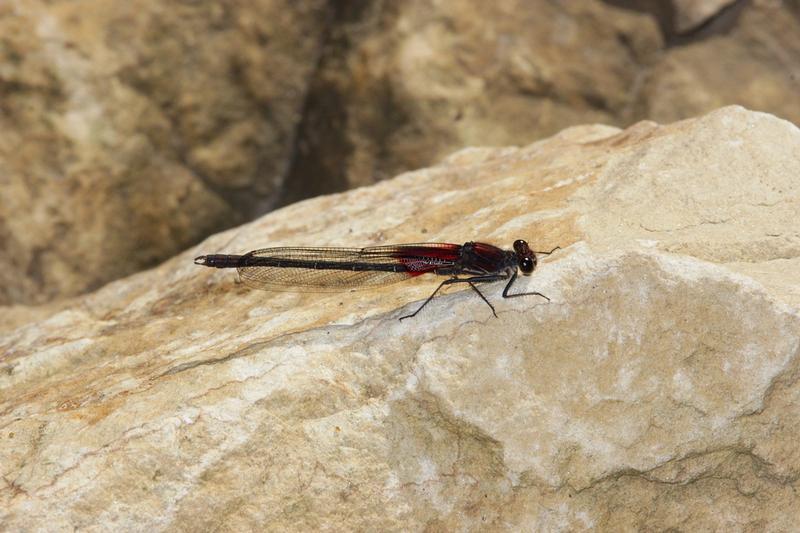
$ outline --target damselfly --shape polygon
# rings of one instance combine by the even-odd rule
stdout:
[[[502,294],[504,298],[534,295],[550,300],[539,292],[508,294],[520,271],[525,275],[531,274],[537,266],[537,254],[548,255],[559,247],[547,252],[533,252],[524,240],[515,240],[513,250],[504,250],[493,245],[477,242],[468,242],[462,245],[447,243],[426,243],[391,245],[360,248],[308,247],[280,247],[255,250],[242,255],[214,254],[199,256],[194,260],[195,264],[217,268],[236,268],[244,284],[257,289],[287,291],[322,292],[381,286],[429,273],[447,277],[414,313],[401,317],[400,320],[415,316],[428,304],[443,286],[465,282],[479,295],[497,317],[494,307],[479,290],[475,284],[508,280]]]

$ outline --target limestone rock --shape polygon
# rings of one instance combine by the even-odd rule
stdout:
[[[285,171],[308,78],[319,50],[323,10],[323,0],[262,0],[235,3],[92,0],[65,1],[15,0],[0,3],[0,303],[40,303],[56,297],[78,294],[167,258],[213,232],[240,223],[275,202]]]
[[[214,237],[157,268],[111,284],[60,311],[0,336],[0,521],[4,529],[297,530],[791,530],[800,520],[799,477],[800,387],[800,129],[772,116],[733,107],[664,127],[647,121],[624,130],[603,126],[578,126],[524,148],[463,149],[438,165],[369,187],[296,204]],[[499,298],[502,285],[483,286],[501,316],[497,320],[469,288],[438,297],[415,320],[397,321],[436,286],[425,278],[372,291],[310,295],[252,291],[235,282],[235,274],[197,267],[191,259],[201,252],[233,252],[284,244],[351,245],[424,240],[461,242],[475,237],[504,245],[521,236],[542,250],[561,244],[519,288],[542,291],[553,300]]]

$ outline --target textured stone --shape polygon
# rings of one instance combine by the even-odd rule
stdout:
[[[0,337],[0,521],[5,529],[350,530],[627,530],[790,530],[800,521],[798,432],[800,428],[800,220],[800,130],[786,121],[734,107],[663,127],[647,121],[623,131],[605,126],[576,127],[524,148],[463,150],[432,167],[370,187],[296,204],[213,238],[157,268],[111,284],[64,309]],[[397,321],[436,286],[421,279],[373,291],[309,295],[252,291],[235,282],[235,274],[196,267],[190,259],[199,252],[239,252],[268,245],[297,244],[351,245],[428,239],[460,242],[475,237],[503,244],[524,236],[540,250],[561,244],[519,288],[544,291],[553,300],[499,298],[500,284],[483,287],[501,315],[497,320],[469,289],[436,298],[415,320]]]
[[[80,293],[169,257],[212,232],[240,223],[275,202],[285,172],[307,83],[317,55],[322,31],[323,0],[260,0],[252,2],[182,2],[94,0],[65,1],[13,0],[0,3],[0,303],[33,303]]]

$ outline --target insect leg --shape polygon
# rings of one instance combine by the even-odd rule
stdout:
[[[494,307],[488,300],[478,289],[474,284],[473,282],[469,282],[470,287],[476,292],[491,309],[496,319],[497,318],[498,318],[496,311]]]
[[[502,296],[505,298],[520,297],[518,296],[536,295],[542,297],[549,301],[550,301],[550,298],[538,292],[531,292],[512,294],[507,294],[514,282],[517,278],[518,272],[515,270],[512,275],[511,278],[505,287]]]
[[[478,276],[474,276],[469,278],[453,278],[443,281],[437,288],[414,313],[401,317],[400,320],[416,316],[433,298],[435,295],[443,286],[455,283],[469,283],[475,291],[476,290],[483,299],[492,309],[496,317],[496,314],[493,307],[473,284],[474,283],[498,281],[508,277],[508,273],[503,273],[501,274],[494,274]]]

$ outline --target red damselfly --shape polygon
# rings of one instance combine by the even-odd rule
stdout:
[[[497,315],[494,307],[479,290],[475,284],[508,280],[502,294],[504,298],[535,295],[550,300],[547,296],[537,292],[508,294],[520,271],[527,276],[537,267],[537,254],[548,255],[559,247],[547,252],[534,252],[524,240],[515,240],[513,250],[504,250],[493,245],[477,242],[468,242],[462,245],[447,243],[424,243],[391,245],[360,248],[312,247],[278,247],[255,250],[242,255],[214,254],[199,256],[194,260],[195,264],[217,268],[236,268],[244,285],[259,289],[284,291],[323,292],[381,286],[429,273],[447,277],[414,313],[401,317],[400,320],[417,315],[445,285],[464,283],[469,285]]]

